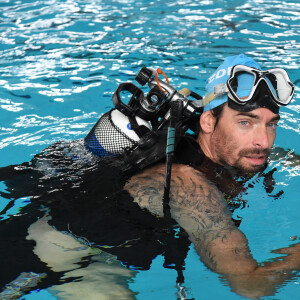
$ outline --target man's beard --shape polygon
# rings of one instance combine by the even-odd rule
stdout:
[[[269,157],[270,153],[270,149],[242,149],[238,154],[239,159],[233,164],[229,164],[226,160],[222,159],[220,160],[221,164],[227,168],[233,170],[235,170],[235,173],[242,175],[251,175],[251,173],[256,173],[260,171],[266,167],[267,163],[267,158]],[[264,162],[263,164],[259,165],[245,166],[245,163],[241,162],[244,157],[263,157],[265,161]]]
[[[237,158],[234,162],[226,157],[230,158],[233,153],[238,146],[238,142],[231,139],[229,135],[228,137],[225,132],[215,132],[215,137],[212,144],[218,158],[219,164],[224,166],[227,170],[232,170],[236,175],[241,176],[253,175],[253,173],[256,173],[265,168],[267,163],[267,159],[270,153],[270,148],[257,148],[251,147],[240,150],[237,155]],[[254,157],[256,158],[263,157],[265,162],[260,165],[251,165],[249,161],[248,164],[242,159],[247,157]]]

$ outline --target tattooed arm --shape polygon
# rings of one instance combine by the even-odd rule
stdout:
[[[257,265],[250,255],[247,240],[243,233],[236,228],[232,222],[231,215],[227,208],[222,195],[216,187],[207,180],[202,173],[188,166],[173,164],[170,199],[170,205],[172,218],[187,232],[202,260],[209,268],[216,272],[230,274],[250,272],[255,269]],[[140,174],[133,177],[125,187],[141,207],[147,209],[152,213],[159,216],[163,216],[163,207],[162,203],[164,182],[164,174],[165,170],[163,165],[159,165],[146,170]]]
[[[233,223],[225,202],[222,195],[216,187],[206,179],[202,173],[188,166],[173,164],[170,199],[171,216],[187,233],[201,259],[211,270],[222,274],[234,291],[241,295],[253,298],[274,294],[276,290],[284,281],[293,277],[292,270],[300,270],[300,244],[287,248],[278,250],[273,252],[289,255],[260,265],[252,258],[246,237]],[[163,197],[164,175],[165,170],[164,165],[157,165],[142,172],[131,179],[125,187],[139,205],[157,216],[163,216],[163,208],[162,201]]]

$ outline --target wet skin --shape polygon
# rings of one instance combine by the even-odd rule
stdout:
[[[300,269],[300,243],[287,249],[277,250],[278,253],[285,253],[290,254],[260,265],[253,259],[246,236],[233,224],[232,216],[228,209],[222,193],[202,172],[189,166],[177,164],[173,164],[170,197],[170,206],[172,218],[188,233],[190,239],[203,262],[213,271],[223,274],[234,291],[239,294],[254,299],[267,295],[272,295],[283,282],[293,276],[292,271]],[[200,121],[202,130],[198,137],[198,141],[206,156],[215,162],[224,166],[240,172],[255,172],[262,168],[266,161],[276,135],[276,128],[279,116],[264,108],[259,108],[247,113],[242,113],[234,111],[226,106],[217,124],[215,119],[209,111],[201,116]],[[139,206],[158,216],[163,216],[163,203],[165,166],[161,163],[141,172],[130,179],[125,188],[131,195]]]
[[[219,121],[211,132],[200,133],[198,141],[207,157],[216,163],[226,167],[232,167],[242,172],[257,172],[264,166],[272,148],[276,135],[276,130],[277,124],[280,118],[278,114],[272,113],[269,109],[263,108],[259,108],[249,112],[240,112],[225,106]],[[209,114],[211,112],[205,112]]]

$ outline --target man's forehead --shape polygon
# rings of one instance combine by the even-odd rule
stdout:
[[[227,107],[228,109],[228,113],[230,112],[232,116],[246,116],[250,118],[257,119],[267,118],[273,120],[279,120],[281,115],[273,113],[272,111],[267,108],[257,108],[251,111],[247,112],[241,112]]]

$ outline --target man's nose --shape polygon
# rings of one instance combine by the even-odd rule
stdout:
[[[269,137],[268,132],[266,127],[260,126],[254,132],[253,142],[255,147],[260,147],[264,149],[269,148]]]

